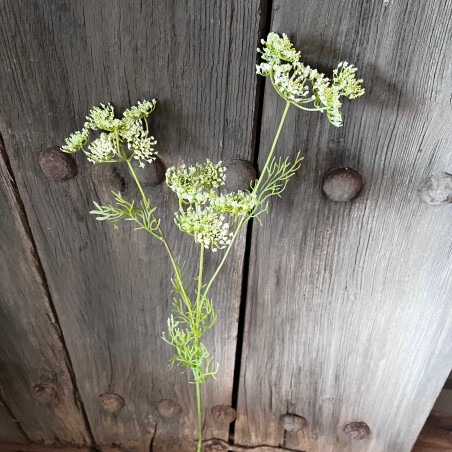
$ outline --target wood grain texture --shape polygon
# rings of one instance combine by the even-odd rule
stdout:
[[[280,201],[273,202],[263,228],[253,227],[245,336],[235,440],[244,445],[265,444],[315,452],[410,451],[417,436],[452,366],[452,319],[450,299],[452,288],[451,206],[434,207],[421,203],[416,188],[429,174],[452,170],[452,81],[451,70],[452,4],[451,0],[375,2],[322,0],[318,1],[273,1],[272,31],[287,32],[299,48],[306,63],[330,72],[341,59],[355,63],[365,81],[366,96],[344,105],[344,128],[336,129],[320,114],[290,110],[276,153],[293,156],[299,149],[305,157],[304,166]],[[352,167],[363,176],[366,184],[359,198],[347,203],[332,203],[322,193],[323,174],[335,167]],[[266,84],[259,162],[261,166],[274,136],[285,104]],[[297,434],[285,432],[278,418],[287,411],[306,418],[309,428]],[[364,421],[371,428],[371,435],[360,441],[347,438],[341,429],[350,421]]]
[[[155,452],[159,450],[159,442],[187,437],[190,445],[196,428],[194,387],[188,384],[188,377],[166,367],[172,350],[159,339],[170,312],[170,281],[172,271],[163,247],[144,232],[133,231],[130,224],[121,224],[119,231],[88,216],[94,199],[104,204],[112,200],[111,190],[117,189],[117,180],[110,184],[99,166],[91,166],[82,155],[77,155],[78,177],[60,184],[45,179],[38,165],[39,152],[52,145],[60,145],[68,134],[81,127],[89,107],[110,100],[120,111],[141,99],[156,97],[159,102],[150,122],[152,132],[159,141],[158,149],[165,166],[229,158],[251,159],[253,134],[256,79],[254,72],[255,52],[260,17],[259,1],[189,1],[182,6],[178,1],[77,1],[47,2],[14,0],[1,3],[0,60],[4,69],[0,93],[0,128],[11,151],[10,159],[29,218],[74,367],[77,380],[96,442],[103,445],[118,444],[132,450],[147,451],[152,439]],[[217,380],[204,384],[203,391],[206,414],[205,437],[228,438],[229,425],[215,426],[209,414],[213,405],[230,404],[242,274],[244,239],[242,235],[211,295],[217,307],[218,323],[206,340],[221,368]],[[177,203],[165,185],[155,187],[145,186],[145,190],[157,207],[165,232],[185,262],[187,280],[195,276],[196,248],[174,226],[172,218]],[[105,393],[116,393],[124,398],[125,406],[116,416],[102,410],[98,397]],[[173,399],[182,406],[182,415],[174,420],[163,419],[155,409],[160,399]],[[125,183],[123,196],[128,200],[140,195],[123,166],[118,171]],[[207,256],[206,264],[209,274],[220,256]],[[139,171],[139,178],[145,182],[147,169]]]
[[[2,213],[0,223],[0,248],[2,257],[0,261],[0,316],[2,324],[0,331],[0,398],[6,405],[29,439],[49,443],[61,441],[85,444],[90,442],[90,437],[85,425],[77,391],[71,379],[71,370],[53,311],[34,244],[31,238],[28,224],[6,156],[4,145],[0,135],[0,209]],[[55,399],[47,404],[34,397],[33,386],[40,383],[55,385]],[[17,436],[16,428],[9,428],[4,430],[0,427],[3,442],[25,442],[24,434]]]
[[[24,434],[18,426],[17,421],[8,409],[4,406],[4,402],[0,398],[0,443],[14,442],[17,443],[23,443],[28,441],[27,437]]]

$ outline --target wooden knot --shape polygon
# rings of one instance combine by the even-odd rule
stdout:
[[[138,161],[134,159],[131,161],[132,167],[133,167],[142,186],[156,186],[162,183],[165,179],[165,165],[159,157],[156,157],[153,162],[145,165],[145,167],[140,167]]]
[[[117,415],[125,405],[125,401],[120,395],[112,393],[106,393],[99,396],[101,406],[106,412]]]
[[[33,385],[33,395],[39,402],[47,404],[59,401],[58,400],[58,393],[57,389],[53,383],[47,383],[41,382]]]
[[[306,428],[308,424],[305,418],[302,417],[295,414],[287,413],[280,416],[280,420],[283,425],[284,429],[289,432],[297,432],[304,428]]]
[[[72,155],[62,152],[59,147],[51,147],[41,152],[39,158],[39,164],[46,178],[56,181],[65,181],[75,177],[78,173],[77,163]]]
[[[355,421],[347,424],[343,427],[343,431],[345,435],[346,435],[352,439],[357,440],[361,440],[365,438],[370,435],[371,431],[368,425],[364,422]]]
[[[362,176],[356,171],[350,168],[338,168],[330,171],[326,174],[323,185],[323,190],[330,200],[337,202],[343,202],[350,201],[358,195],[364,184]]]
[[[163,399],[158,402],[157,407],[159,413],[162,417],[167,418],[173,418],[178,417],[182,413],[182,409],[181,405],[177,402],[169,399]]]

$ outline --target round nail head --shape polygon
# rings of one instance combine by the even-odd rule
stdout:
[[[236,159],[224,163],[225,168],[226,166],[226,176],[225,187],[228,191],[249,190],[251,182],[256,179],[256,171],[251,163],[240,159]]]
[[[165,179],[165,165],[159,157],[156,157],[152,163],[146,163],[145,167],[140,167],[138,161],[134,159],[131,162],[133,168],[140,182],[144,186],[156,186],[161,184]]]
[[[215,421],[220,424],[229,424],[233,422],[236,418],[237,414],[235,409],[229,406],[223,405],[217,405],[211,408],[211,413]]]
[[[289,432],[297,432],[301,430],[306,427],[308,423],[307,423],[306,419],[302,417],[295,414],[287,413],[280,416],[280,420],[283,425],[284,429]]]
[[[364,182],[362,177],[356,170],[349,168],[339,168],[329,171],[324,179],[323,190],[330,200],[337,202],[344,202],[349,201],[356,197],[362,189]]]
[[[124,193],[126,187],[126,183],[124,178],[121,174],[120,164],[114,163],[102,163],[100,164],[93,165],[93,178],[100,186],[104,188],[109,192],[113,191],[115,192]]]
[[[357,440],[361,440],[365,438],[370,435],[370,429],[368,425],[364,422],[350,422],[343,427],[343,431],[345,435],[346,435],[352,439]]]
[[[112,393],[106,393],[99,396],[101,406],[107,413],[115,414],[119,413],[125,404],[125,400],[120,395]]]
[[[51,180],[58,181],[65,181],[77,176],[78,170],[77,163],[72,155],[63,152],[57,147],[51,147],[41,152],[39,158],[39,162],[41,169],[46,177]]]
[[[444,205],[452,202],[452,175],[444,172],[440,172],[429,176],[422,182],[418,189],[419,196],[424,203],[431,205]]]
[[[56,387],[51,383],[38,383],[33,386],[33,392],[34,396],[39,402],[47,404],[58,400],[58,393]]]
[[[169,399],[163,399],[158,402],[157,407],[159,413],[162,417],[167,418],[173,418],[177,417],[182,413],[182,409],[181,405],[177,402]]]

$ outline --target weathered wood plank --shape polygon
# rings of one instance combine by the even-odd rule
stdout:
[[[27,438],[25,434],[21,431],[17,423],[17,421],[7,408],[5,407],[3,402],[0,397],[0,443],[13,442],[18,443],[22,443],[27,442]]]
[[[71,378],[71,372],[57,322],[50,302],[41,267],[14,179],[10,171],[3,142],[0,135],[0,209],[2,213],[0,223],[0,247],[2,258],[0,262],[0,316],[2,323],[0,330],[0,374],[1,396],[27,435],[31,440],[48,442],[69,441],[80,444],[90,443],[90,437],[85,424],[76,389]],[[41,388],[50,383],[54,389],[53,399],[45,400],[35,391],[37,383]],[[2,441],[19,442],[15,429],[12,428],[2,436]]]
[[[416,189],[428,174],[452,170],[451,90],[452,0],[375,2],[322,0],[314,2],[273,1],[272,30],[289,34],[303,52],[304,61],[325,70],[334,68],[339,60],[348,60],[359,66],[368,94],[344,107],[345,127],[335,130],[323,116],[290,110],[278,147],[278,154],[293,154],[300,149],[305,157],[304,167],[281,201],[272,203],[271,216],[262,228],[253,227],[246,327],[235,439],[245,445],[269,444],[310,451],[390,451],[409,452],[452,366],[452,317],[450,307],[452,284],[450,206],[431,206],[421,203]],[[351,167],[361,172],[366,184],[361,196],[349,203],[332,203],[321,193],[324,174],[334,167]],[[266,85],[260,155],[261,165],[272,142],[284,104]],[[287,412],[303,416],[309,424],[305,435],[285,434],[278,417]],[[348,439],[341,429],[351,421],[363,421],[370,427],[371,435],[361,441]]]
[[[43,263],[95,439],[100,444],[117,444],[146,451],[155,433],[163,437],[193,436],[196,424],[194,387],[187,384],[188,376],[166,369],[171,350],[159,339],[170,311],[170,279],[172,272],[163,247],[142,232],[134,232],[127,223],[116,230],[89,217],[93,199],[104,203],[112,200],[111,191],[121,185],[121,180],[106,178],[99,166],[93,167],[81,155],[77,155],[78,177],[61,184],[46,180],[37,165],[38,153],[50,145],[61,144],[65,136],[80,127],[89,108],[97,103],[110,101],[120,110],[142,98],[158,98],[159,104],[151,119],[151,128],[159,143],[158,148],[166,166],[212,159],[251,158],[256,82],[254,73],[255,51],[260,18],[259,1],[189,1],[183,7],[176,1],[93,1],[52,2],[6,1],[1,6],[1,32],[5,43],[0,50],[0,56],[4,69],[0,96],[2,128],[11,153],[11,162]],[[203,393],[207,419],[205,435],[228,439],[229,425],[214,425],[209,413],[212,405],[230,405],[242,269],[244,239],[243,235],[212,295],[217,307],[218,323],[207,341],[221,367],[217,380],[206,384]],[[177,241],[176,252],[186,260],[187,276],[192,277],[197,253],[193,245],[173,225],[174,198],[165,185],[154,187],[146,186],[145,191],[155,203],[171,242]],[[106,392],[118,394],[125,399],[125,407],[115,415],[102,410],[98,397]],[[182,415],[171,421],[160,416],[156,404],[162,399],[173,399],[182,406]],[[118,168],[125,182],[124,197],[130,199],[138,196],[131,177]],[[207,267],[210,272],[219,256],[208,256]],[[154,438],[154,450],[158,450],[158,438]],[[138,176],[145,180],[146,170]]]

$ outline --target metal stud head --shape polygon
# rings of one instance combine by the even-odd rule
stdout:
[[[226,177],[225,188],[229,191],[246,190],[250,190],[250,183],[256,179],[256,171],[250,162],[238,159],[236,159],[226,162],[225,161],[226,173]]]
[[[233,422],[236,418],[237,414],[235,409],[229,406],[223,405],[217,405],[211,408],[211,413],[216,423],[221,424],[229,424]]]
[[[39,158],[39,164],[44,174],[48,179],[56,181],[65,181],[77,176],[78,170],[77,163],[72,155],[62,152],[59,147],[51,147],[41,152]]]
[[[350,168],[337,168],[328,172],[325,177],[323,185],[323,190],[330,200],[337,202],[343,202],[350,201],[358,195],[364,184],[362,176],[356,171]]]
[[[162,417],[167,418],[173,418],[178,417],[182,413],[182,409],[181,405],[177,402],[169,399],[163,399],[158,402],[157,407],[159,413]]]
[[[444,205],[452,202],[452,175],[445,172],[441,172],[429,176],[422,182],[418,189],[419,196],[424,203],[431,205]]]
[[[125,405],[125,401],[120,395],[112,393],[106,393],[99,396],[101,406],[106,412],[117,415]]]
[[[280,420],[283,425],[284,429],[289,432],[297,432],[307,427],[307,423],[306,419],[302,417],[295,414],[287,413],[280,416]]]
[[[343,428],[343,433],[352,439],[357,440],[361,440],[365,438],[370,435],[371,431],[368,425],[365,422],[355,421],[346,424]]]

